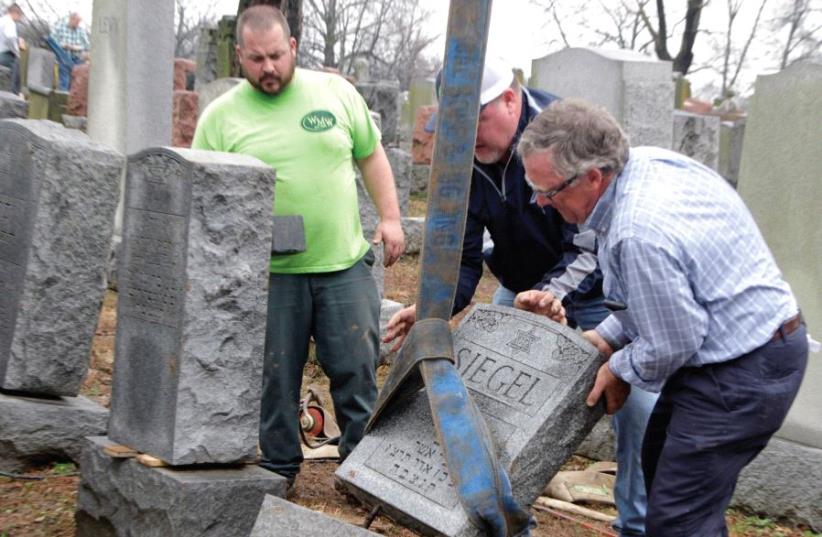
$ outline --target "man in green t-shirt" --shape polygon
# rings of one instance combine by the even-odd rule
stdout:
[[[344,459],[360,440],[376,398],[375,368],[378,358],[379,296],[368,265],[373,262],[370,246],[363,236],[359,216],[354,166],[356,162],[381,218],[371,242],[384,244],[385,266],[395,263],[405,246],[393,176],[376,127],[364,101],[352,85],[339,76],[296,68],[296,43],[280,10],[259,4],[244,11],[237,22],[237,54],[247,80],[212,102],[200,118],[192,145],[196,148],[250,154],[272,166],[277,172],[273,215],[301,215],[305,226],[305,252],[271,257],[260,432],[262,466],[285,476],[293,484],[302,460],[297,417],[301,382],[311,336],[315,339],[318,362],[330,379],[335,412],[341,431],[339,450]]]

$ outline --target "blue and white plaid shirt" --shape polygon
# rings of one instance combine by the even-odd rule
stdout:
[[[611,315],[595,329],[617,350],[609,361],[610,370],[618,377],[647,391],[660,392],[667,378],[682,366],[696,366],[732,360],[766,343],[782,323],[798,313],[798,307],[748,209],[734,190],[715,172],[680,154],[653,147],[631,148],[629,162],[600,199],[585,224],[597,232],[599,264],[604,274],[604,295],[627,305],[627,309]]]
[[[85,30],[78,25],[76,28],[71,28],[68,17],[60,21],[53,29],[51,35],[53,39],[70,53],[76,54],[90,50],[90,45],[88,36]]]

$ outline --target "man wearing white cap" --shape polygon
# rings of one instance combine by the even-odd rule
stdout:
[[[545,108],[559,98],[546,92],[521,86],[507,64],[489,56],[486,61],[482,80],[474,164],[458,285],[453,312],[458,313],[470,303],[482,273],[484,261],[500,283],[492,299],[493,304],[513,306],[543,314],[556,313],[557,301],[539,303],[544,294],[536,291],[548,291],[561,302],[569,325],[586,330],[595,328],[609,313],[603,304],[602,276],[597,264],[595,235],[591,230],[580,231],[577,226],[566,223],[553,207],[540,207],[526,178],[524,168],[515,148],[524,129]],[[643,536],[646,499],[639,455],[647,420],[656,399],[655,395],[636,389],[613,421],[617,435],[617,460],[620,471],[617,478],[616,497],[620,516],[615,525],[622,537]],[[386,342],[398,339],[397,349],[416,320],[416,310],[413,304],[394,315],[387,325]],[[483,245],[483,235],[486,229],[494,245]],[[433,132],[435,117],[425,127]]]

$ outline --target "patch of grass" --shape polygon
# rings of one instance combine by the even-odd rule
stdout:
[[[54,474],[60,476],[73,475],[77,473],[77,466],[71,462],[65,463],[55,463],[52,469]]]

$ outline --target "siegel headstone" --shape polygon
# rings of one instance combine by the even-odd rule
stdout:
[[[153,148],[129,157],[126,186],[124,232],[109,436],[112,440],[161,459],[172,465],[233,462],[255,458],[257,444],[269,257],[272,242],[273,170],[254,158],[243,155],[181,149]]]
[[[530,85],[564,98],[578,97],[603,106],[619,121],[629,136],[632,146],[649,145],[670,148],[672,141],[672,116],[674,104],[674,83],[672,79],[672,62],[661,61],[634,51],[626,50],[608,50],[577,48],[567,48],[532,61],[532,74]]]
[[[515,499],[529,506],[602,415],[602,407],[588,408],[584,403],[602,360],[601,355],[575,331],[533,314],[499,306],[482,305],[474,307],[454,333],[454,352],[463,381],[485,419],[496,446],[499,459],[508,472]],[[427,535],[473,537],[481,536],[483,532],[470,523],[463,510],[450,478],[442,449],[437,442],[426,393],[420,390],[405,406],[399,406],[383,418],[341,465],[336,474],[353,494],[368,504],[379,504],[392,518]]]
[[[118,183],[124,164],[124,157],[112,149],[92,141],[84,134],[52,122],[16,119],[0,121],[0,388],[38,394],[76,396],[88,369],[91,343],[105,287],[104,273],[119,190]]]

